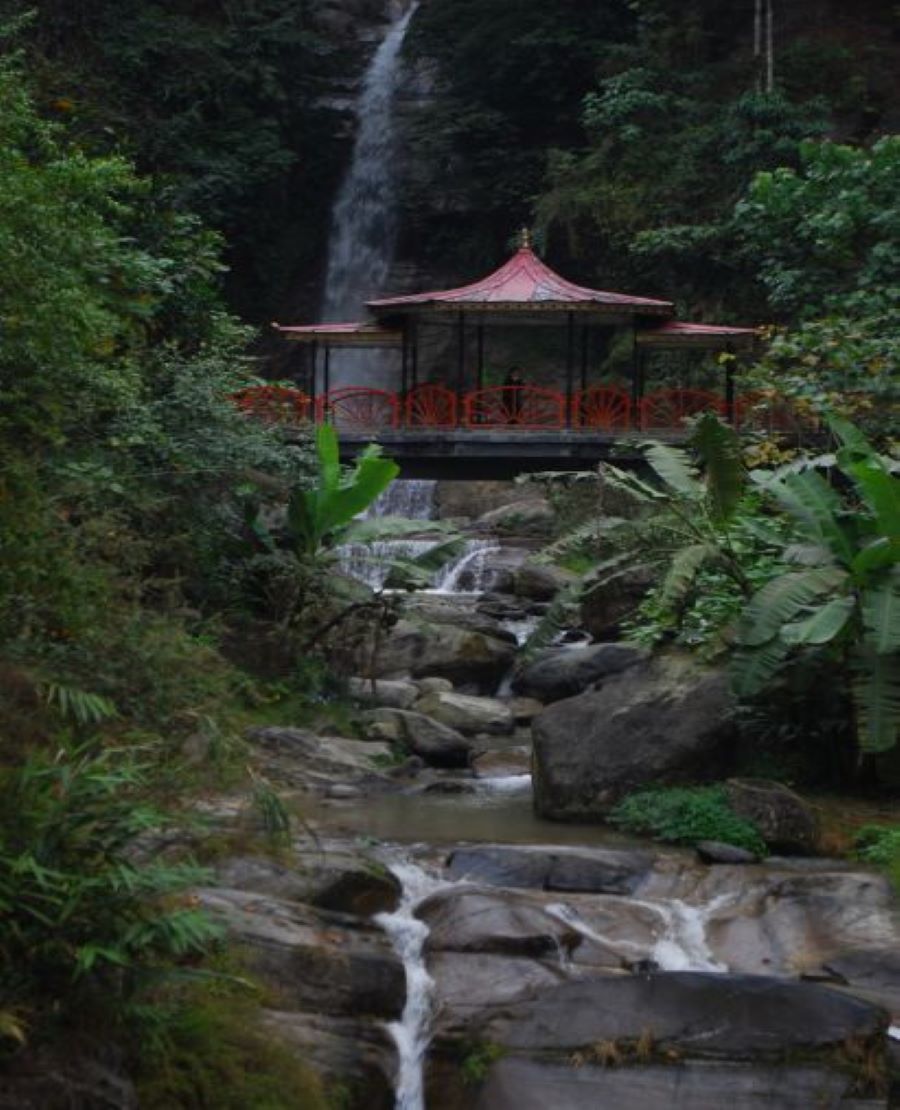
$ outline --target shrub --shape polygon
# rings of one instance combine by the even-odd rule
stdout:
[[[895,885],[900,889],[900,825],[888,826],[871,825],[862,827],[857,834],[856,843],[857,853],[860,859],[877,865],[887,871]]]
[[[655,839],[673,843],[693,845],[702,840],[714,840],[741,847],[760,855],[765,855],[766,844],[755,825],[735,815],[728,805],[724,789],[719,786],[689,788],[665,788],[640,791],[629,795],[616,806],[610,815],[610,822],[633,832],[653,835]]]

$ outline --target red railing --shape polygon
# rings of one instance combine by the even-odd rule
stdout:
[[[626,391],[614,386],[597,386],[575,393],[572,399],[571,420],[567,418],[567,399],[563,392],[533,386],[497,386],[459,395],[444,386],[429,384],[416,387],[404,396],[390,391],[360,387],[341,387],[317,398],[315,403],[301,390],[283,386],[252,386],[232,395],[240,410],[271,423],[296,424],[307,422],[314,411],[318,422],[330,422],[348,431],[374,432],[387,428],[432,429],[463,427],[469,430],[507,428],[536,431],[572,429],[578,431],[615,434],[635,429],[650,433],[683,429],[685,419],[710,410],[724,419],[728,416],[726,401],[714,392],[696,389],[664,389],[646,394],[635,406]],[[735,425],[752,430],[798,434],[815,429],[815,421],[798,413],[789,401],[768,395],[751,393],[735,397],[733,412]]]
[[[550,429],[562,429],[566,423],[566,399],[564,394],[544,388],[528,386],[498,386],[466,393],[463,400],[463,423],[468,428],[516,427],[533,430]]]
[[[317,414],[319,422],[330,422],[350,430],[369,430],[387,427],[394,428],[400,424],[400,403],[396,393],[363,387],[346,387],[318,397]]]
[[[456,393],[443,386],[427,384],[415,388],[407,394],[404,405],[404,420],[407,427],[456,427],[458,418],[458,399]]]
[[[580,391],[575,395],[573,403],[573,423],[576,427],[609,430],[626,430],[631,427],[632,415],[631,399],[625,391],[616,387],[606,386],[599,386]]]
[[[642,431],[680,428],[686,418],[710,411],[720,416],[725,417],[725,403],[722,397],[708,391],[696,389],[677,388],[656,391],[644,396],[638,404],[639,425]]]

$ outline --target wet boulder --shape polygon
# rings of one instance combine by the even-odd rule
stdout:
[[[514,661],[516,646],[510,639],[458,627],[454,625],[412,620],[400,620],[380,645],[374,666],[377,677],[394,678],[431,676],[445,678],[458,685],[471,685],[486,693],[493,692]]]
[[[676,654],[639,662],[604,680],[601,688],[551,705],[533,721],[534,755],[533,771],[535,808],[541,816],[558,820],[601,820],[623,796],[641,786],[714,779],[727,771],[733,749],[734,730],[730,720],[732,704],[726,676],[723,672],[699,666],[691,657]]]
[[[514,730],[515,719],[509,704],[494,698],[480,697],[451,692],[432,692],[423,696],[415,703],[414,710],[468,735],[482,733],[500,735],[509,734]]]
[[[571,926],[547,913],[541,904],[521,895],[509,892],[477,891],[459,892],[451,890],[430,896],[417,910],[417,916],[430,927],[425,949],[428,953],[443,951],[487,953],[538,957],[570,950],[580,943],[581,937]]]
[[[401,680],[372,679],[357,677],[348,679],[348,692],[355,701],[374,706],[403,709],[408,709],[419,696],[419,688],[415,683]]]
[[[543,653],[516,675],[513,681],[513,689],[517,693],[548,704],[578,695],[595,684],[638,664],[646,658],[646,653],[639,649],[625,644],[598,644],[585,647],[557,648]]]
[[[740,817],[753,823],[773,850],[791,853],[810,854],[815,851],[818,838],[818,825],[813,811],[798,795],[783,784],[767,780],[749,779],[730,779],[725,786],[729,807]]]
[[[562,590],[578,582],[578,576],[567,570],[550,565],[531,562],[524,562],[515,573],[513,591],[516,596],[533,601],[551,601]]]
[[[382,708],[364,714],[363,726],[369,736],[403,748],[412,754],[419,757],[430,766],[446,768],[458,768],[468,766],[472,751],[472,743],[455,729],[426,715],[415,711]]]
[[[580,609],[581,623],[594,639],[600,641],[618,639],[620,623],[633,614],[659,575],[652,567],[637,565],[625,569],[614,576],[605,575],[602,579],[595,581],[588,579],[581,594]]]
[[[633,894],[653,866],[654,856],[649,852],[606,849],[589,850],[495,847],[458,848],[448,859],[448,872],[452,878],[510,888],[545,890],[563,893]]]

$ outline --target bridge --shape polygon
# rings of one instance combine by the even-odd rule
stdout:
[[[236,395],[237,404],[249,415],[290,428],[309,428],[319,422],[330,422],[338,429],[343,457],[349,460],[371,441],[379,442],[408,478],[508,478],[527,471],[589,469],[605,459],[629,460],[640,456],[640,443],[648,439],[678,442],[688,435],[687,418],[710,411],[737,427],[800,435],[804,424],[785,402],[756,394],[726,392],[725,397],[708,390],[681,388],[654,390],[636,398],[618,386],[594,386],[568,396],[565,392],[534,386],[500,386],[460,393],[439,385],[423,385],[403,393],[365,387],[345,387],[313,397],[296,388],[272,385],[250,387]]]

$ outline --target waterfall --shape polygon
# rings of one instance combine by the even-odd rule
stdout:
[[[409,26],[419,4],[416,0],[403,11],[394,5],[394,17],[366,72],[356,106],[357,134],[350,164],[333,207],[322,315],[325,321],[346,322],[358,319],[366,301],[383,292],[393,259],[397,229],[393,166],[395,160],[394,101],[401,71],[401,51]],[[347,352],[337,354],[332,365],[332,385],[371,384],[385,355],[375,351]]]
[[[391,560],[416,558],[443,542],[447,538],[438,534],[428,538],[409,538],[375,540],[365,543],[345,544],[338,549],[339,565],[342,572],[363,582],[372,589],[381,590],[389,574]],[[493,572],[486,564],[487,556],[500,548],[495,542],[481,539],[469,539],[462,553],[435,573],[431,588],[437,593],[445,594],[482,592],[490,588]],[[434,519],[436,514],[435,500],[436,482],[423,480],[397,480],[373,504],[365,515],[370,518],[397,517],[426,522]]]

